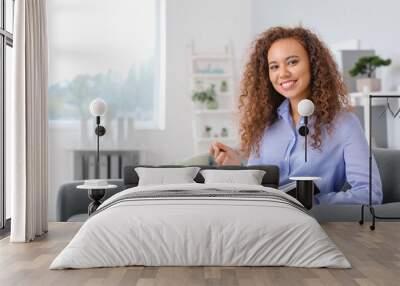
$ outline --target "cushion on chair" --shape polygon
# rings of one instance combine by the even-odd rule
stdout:
[[[374,148],[373,152],[380,174],[382,183],[383,199],[383,203],[400,202],[400,150],[393,149],[379,148]]]

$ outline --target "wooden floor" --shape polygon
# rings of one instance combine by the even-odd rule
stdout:
[[[80,223],[50,223],[49,232],[46,236],[28,244],[10,244],[7,237],[0,241],[0,286],[13,285],[51,285],[55,286],[64,285],[72,286],[77,285],[138,285],[142,286],[159,285],[175,286],[182,285],[253,285],[257,286],[268,285],[400,285],[400,222],[379,222],[374,232],[369,230],[368,225],[360,226],[356,223],[331,223],[323,224],[324,229],[343,252],[354,268],[348,270],[336,269],[312,269],[281,267],[133,267],[90,269],[84,270],[48,270],[49,265],[54,258],[59,253],[80,227]]]

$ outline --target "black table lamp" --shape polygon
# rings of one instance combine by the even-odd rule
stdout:
[[[99,153],[99,140],[100,136],[102,136],[106,133],[106,129],[102,126],[100,124],[100,117],[104,115],[105,114],[107,109],[107,105],[105,101],[99,98],[97,98],[90,103],[90,113],[94,116],[96,117],[96,124],[97,126],[95,130],[95,134],[97,135],[97,148],[96,169],[96,179],[99,179],[100,174]]]

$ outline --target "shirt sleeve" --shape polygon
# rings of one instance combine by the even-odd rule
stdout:
[[[344,122],[342,122],[343,126],[339,126],[336,128],[343,128],[342,136],[344,144],[344,157],[346,177],[347,182],[351,185],[351,189],[344,192],[343,191],[320,194],[317,198],[318,202],[324,204],[369,204],[369,147],[358,118],[353,114],[349,114]],[[381,204],[383,196],[380,176],[374,156],[372,158],[372,204]]]
[[[257,156],[256,152],[254,151],[256,150],[253,150],[250,155],[247,162],[247,166],[254,165],[261,165],[262,163],[261,156]],[[260,151],[261,153],[261,150]]]

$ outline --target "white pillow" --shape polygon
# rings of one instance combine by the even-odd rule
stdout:
[[[231,183],[244,184],[257,185],[261,185],[263,177],[266,172],[262,170],[223,170],[208,169],[200,171],[200,172],[204,178],[206,183]]]
[[[153,185],[176,184],[191,183],[195,183],[194,179],[200,169],[199,167],[192,167],[170,168],[156,168],[137,167],[135,170],[139,177],[138,186]]]

